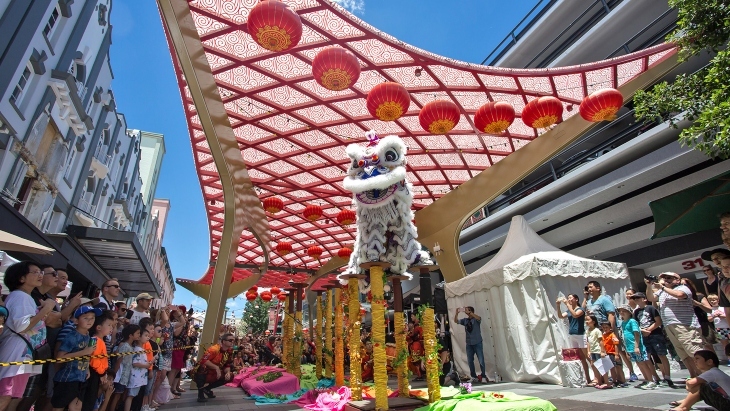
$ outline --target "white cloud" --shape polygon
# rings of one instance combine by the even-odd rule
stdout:
[[[354,13],[358,13],[360,14],[364,13],[364,8],[365,4],[364,0],[334,0],[336,3]]]
[[[226,306],[232,309],[233,308],[237,307],[238,303],[235,299],[230,299],[226,302]]]

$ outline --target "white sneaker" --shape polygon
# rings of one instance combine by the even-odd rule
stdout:
[[[656,383],[652,381],[641,387],[641,389],[646,390],[654,390],[657,388],[657,384]]]

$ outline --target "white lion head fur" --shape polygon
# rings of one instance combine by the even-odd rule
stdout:
[[[406,160],[407,146],[398,136],[390,135],[379,140],[370,138],[371,144],[377,141],[376,145],[367,147],[357,144],[351,144],[346,149],[346,153],[351,160],[347,175],[343,183],[345,189],[354,193],[360,193],[371,190],[383,189],[405,180],[406,176]],[[369,177],[370,173],[376,173],[380,175]]]

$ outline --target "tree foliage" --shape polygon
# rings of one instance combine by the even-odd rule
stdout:
[[[673,83],[661,82],[648,91],[638,91],[634,98],[636,117],[647,121],[668,121],[674,127],[679,120],[678,114],[685,113],[684,118],[694,123],[681,132],[679,138],[681,143],[701,151],[710,156],[725,158],[730,157],[730,55],[725,48],[730,38],[730,0],[669,0],[669,6],[678,9],[678,29],[667,38],[678,45],[680,61],[705,53],[713,53],[713,58],[706,66],[696,72],[679,75]]]
[[[268,328],[269,322],[269,308],[275,303],[271,302],[264,302],[259,295],[254,301],[247,301],[246,305],[244,308],[242,316],[242,322],[245,323],[248,328],[251,328],[253,333],[262,333]]]

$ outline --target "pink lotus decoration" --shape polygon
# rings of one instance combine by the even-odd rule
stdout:
[[[347,386],[342,386],[335,392],[327,391],[319,394],[314,404],[304,406],[304,408],[313,411],[342,411],[345,405],[351,399],[351,391]]]

